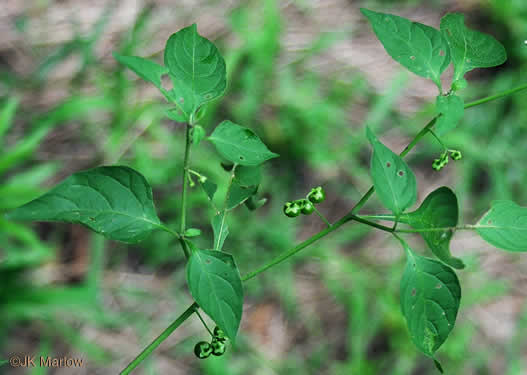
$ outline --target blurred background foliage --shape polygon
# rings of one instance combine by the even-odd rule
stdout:
[[[466,102],[525,82],[527,5],[526,1],[310,0],[215,1],[211,0],[37,1],[3,0],[0,9],[0,213],[31,200],[68,175],[78,170],[116,162],[138,169],[153,186],[158,214],[167,224],[175,226],[180,203],[183,127],[163,117],[166,104],[157,92],[114,61],[111,53],[146,56],[161,62],[164,43],[171,33],[195,21],[201,34],[216,42],[228,65],[228,89],[224,98],[212,104],[201,123],[208,131],[225,118],[253,129],[279,157],[265,164],[259,194],[269,199],[265,206],[252,213],[242,206],[229,216],[230,234],[224,248],[233,253],[243,274],[323,228],[315,215],[294,220],[282,215],[283,202],[304,196],[312,186],[324,185],[328,198],[320,208],[332,221],[346,213],[370,185],[368,170],[370,150],[363,134],[367,123],[398,153],[433,114],[434,84],[406,73],[387,56],[359,11],[360,6],[393,13],[435,26],[446,11],[462,11],[473,28],[490,33],[506,46],[510,60],[501,67],[469,73],[470,87],[462,93]],[[389,236],[352,223],[280,265],[245,284],[246,300],[239,343],[222,357],[199,361],[192,354],[194,344],[208,335],[194,317],[172,335],[135,374],[434,374],[433,364],[412,347],[398,303],[399,283],[404,263],[403,252]],[[160,231],[136,247],[110,242],[76,225],[42,223],[24,224],[6,221],[0,214],[0,349],[1,359],[15,353],[85,358],[85,366],[79,369],[0,369],[7,374],[116,374],[191,303],[185,284],[184,258],[176,240]],[[527,374],[527,257],[495,250],[471,233],[457,233],[451,246],[469,267],[459,274],[464,295],[456,327],[438,356],[449,374]],[[458,195],[463,223],[473,223],[495,199],[510,199],[527,206],[525,155],[527,149],[526,92],[468,110],[462,124],[444,139],[449,147],[462,150],[464,157],[437,174],[430,166],[442,148],[429,136],[407,158],[418,178],[420,201],[438,186],[449,185]],[[210,247],[212,232],[208,221],[213,213],[204,194],[196,186],[190,193],[190,225],[203,231],[198,246]],[[192,167],[220,185],[218,196],[225,191],[227,178],[212,147],[204,141],[193,154]],[[364,211],[378,212],[379,205],[373,198]],[[422,240],[411,236],[415,248],[426,253]]]

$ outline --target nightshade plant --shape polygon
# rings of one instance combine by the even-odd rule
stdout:
[[[442,18],[440,30],[393,15],[362,9],[388,54],[410,71],[435,83],[439,91],[436,101],[436,116],[422,129],[399,155],[384,145],[369,127],[365,134],[373,150],[370,169],[373,185],[348,213],[334,223],[329,223],[315,207],[325,200],[323,187],[313,188],[305,197],[285,204],[284,213],[290,217],[316,212],[328,226],[323,230],[242,277],[232,255],[222,249],[229,232],[227,218],[230,211],[244,203],[254,210],[266,202],[256,198],[260,182],[260,164],[279,156],[269,150],[253,131],[227,120],[218,125],[208,137],[198,122],[208,103],[222,96],[226,88],[226,69],[224,60],[213,43],[199,35],[195,24],[180,30],[168,39],[164,53],[165,67],[140,57],[114,55],[118,61],[158,88],[172,106],[165,114],[171,119],[186,124],[186,138],[183,163],[180,225],[178,230],[166,227],[157,216],[150,186],[139,172],[124,166],[104,166],[73,174],[47,193],[9,213],[8,218],[16,220],[55,221],[79,223],[110,239],[135,244],[156,230],[167,231],[177,238],[187,259],[186,269],[188,286],[195,302],[133,360],[120,374],[129,374],[162,342],[189,317],[195,314],[204,322],[198,310],[202,310],[218,325],[211,334],[211,342],[200,341],[195,348],[196,357],[201,358],[223,354],[227,338],[234,343],[242,317],[243,293],[242,283],[278,264],[348,222],[355,221],[391,233],[401,245],[408,261],[402,276],[400,291],[401,308],[406,321],[411,339],[419,350],[433,359],[438,369],[442,371],[435,354],[453,329],[461,300],[461,289],[454,269],[464,269],[464,263],[450,252],[450,241],[456,230],[474,230],[491,245],[510,251],[527,251],[527,209],[509,201],[496,201],[475,225],[458,224],[458,204],[456,194],[449,187],[441,187],[429,194],[416,210],[409,210],[417,201],[417,180],[412,170],[403,159],[425,135],[432,134],[445,150],[432,166],[438,171],[446,165],[449,155],[455,160],[461,159],[461,152],[445,147],[440,137],[456,127],[465,109],[527,89],[524,85],[466,104],[458,94],[467,84],[464,74],[473,69],[500,65],[507,59],[502,45],[490,36],[467,28],[462,14],[447,14]],[[224,160],[229,174],[227,192],[221,207],[215,205],[213,199],[218,186],[198,171],[191,169],[191,148],[197,148],[202,140],[210,141]],[[198,249],[191,239],[201,234],[200,230],[187,227],[187,191],[196,179],[217,213],[210,219],[214,236],[209,249]],[[420,233],[434,257],[424,257],[413,250],[402,237],[402,233]],[[361,209],[374,193],[391,214],[359,215]],[[441,75],[452,62],[454,75],[449,91],[443,92]],[[162,81],[168,75],[174,88],[167,89]],[[377,220],[394,221],[394,226],[381,225]]]

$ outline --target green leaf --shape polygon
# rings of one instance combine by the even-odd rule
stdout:
[[[399,238],[407,254],[407,261],[401,282],[400,297],[402,312],[406,320],[412,341],[423,353],[433,358],[434,354],[445,341],[454,326],[461,299],[461,291],[458,279],[454,271],[449,267],[438,261],[423,257],[413,252],[405,242]]]
[[[462,118],[464,113],[464,103],[462,98],[456,95],[451,94],[446,96],[441,95],[437,96],[436,102],[436,106],[437,112],[442,115],[436,120],[435,127],[437,135],[442,135],[455,128],[459,122]]]
[[[203,190],[206,194],[210,201],[212,201],[216,191],[217,191],[217,185],[209,180],[209,179],[204,180],[206,181],[199,180],[201,186]]]
[[[456,227],[458,223],[458,205],[457,198],[454,192],[447,187],[440,187],[428,195],[416,211],[403,215],[400,219],[416,229],[428,229]],[[451,255],[449,247],[454,231],[450,229],[446,230],[442,230],[425,232],[420,233],[433,253],[442,261],[448,265],[457,269],[463,269],[465,266],[461,260]]]
[[[191,294],[198,304],[226,334],[234,342],[238,330],[242,315],[243,299],[243,289],[240,275],[232,255],[218,251],[203,250],[193,251],[187,265],[187,280]]]
[[[493,202],[490,210],[485,213],[475,226],[478,233],[485,241],[499,248],[510,251],[519,252],[523,252],[527,251],[527,207],[522,207],[511,201],[502,200]]]
[[[244,187],[240,186],[237,182],[233,181],[230,189],[228,193],[226,207],[229,210],[234,208],[243,203],[250,197],[256,193],[258,188],[257,186]]]
[[[394,15],[376,12],[361,8],[361,12],[367,17],[375,33],[389,55],[395,60],[412,72],[422,77],[430,79],[435,82],[438,87],[441,88],[440,76],[450,63],[450,54],[447,42],[439,31],[429,26],[422,24]]]
[[[192,128],[192,143],[197,146],[206,135],[206,133],[203,127],[199,125],[194,125]]]
[[[135,170],[124,166],[110,166],[91,169],[73,174],[44,195],[12,211],[7,217],[14,220],[55,221],[78,223],[84,225],[90,229],[111,239],[128,243],[136,243],[147,237],[152,230],[160,228],[160,222],[154,207],[151,188],[145,178]]]
[[[252,130],[238,125],[230,121],[226,120],[221,123],[208,138],[215,146],[218,152],[226,159],[234,163],[245,166],[256,166],[268,160],[279,156],[278,154],[271,152]]]
[[[140,77],[146,81],[153,83],[158,89],[164,91],[162,84],[161,77],[166,74],[168,74],[168,68],[160,65],[152,61],[141,57],[133,56],[123,56],[113,52],[113,54],[116,60],[130,69],[134,72]]]
[[[235,171],[234,181],[242,187],[246,187],[257,186],[261,183],[261,173],[260,166],[251,167],[249,166],[238,166]]]
[[[459,13],[452,13],[446,15],[441,19],[440,28],[449,45],[454,65],[454,75],[453,82],[463,77],[465,73],[475,68],[481,68],[497,66],[505,62],[507,58],[505,49],[501,43],[491,36],[468,28],[464,25],[464,15]]]
[[[214,239],[213,250],[221,251],[223,247],[224,242],[229,233],[228,226],[226,220],[226,212],[221,212],[212,218],[211,224],[213,229]]]
[[[267,202],[267,198],[256,199],[254,194],[253,196],[249,197],[245,202],[246,207],[250,210],[253,211],[263,206]]]
[[[379,198],[384,205],[393,212],[396,217],[400,216],[408,207],[414,204],[417,198],[417,189],[416,178],[411,170],[401,157],[393,152],[379,141],[371,130],[367,126],[366,130],[368,138],[373,148],[373,153],[370,169],[375,190]]]
[[[185,230],[184,236],[187,237],[195,237],[201,235],[201,230],[196,228],[189,228]]]
[[[171,35],[166,44],[164,55],[165,64],[169,69],[174,85],[172,92],[175,101],[185,113],[187,120],[202,105],[223,95],[226,88],[226,68],[224,60],[213,43],[198,34],[196,23]]]

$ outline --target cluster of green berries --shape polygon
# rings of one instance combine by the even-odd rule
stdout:
[[[296,217],[300,215],[300,214],[309,215],[315,211],[314,205],[323,202],[325,199],[325,192],[321,186],[312,189],[305,199],[301,199],[285,203],[283,210],[285,215],[289,217]]]
[[[216,356],[220,356],[224,354],[226,350],[226,342],[227,338],[223,330],[216,326],[213,332],[213,337],[210,343],[205,341],[201,341],[196,344],[194,348],[194,352],[197,357],[201,359],[208,358],[211,354]]]
[[[459,160],[463,157],[462,156],[461,152],[457,150],[445,150],[440,156],[440,158],[434,160],[434,161],[432,165],[433,169],[434,169],[438,171],[440,170],[448,163],[449,159],[449,153],[453,160]]]

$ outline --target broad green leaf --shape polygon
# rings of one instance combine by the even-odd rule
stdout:
[[[158,89],[164,91],[162,85],[161,77],[166,74],[168,74],[168,68],[160,65],[152,61],[141,57],[133,56],[124,56],[114,53],[113,55],[118,62],[124,65],[130,69],[134,72],[140,77],[146,81],[153,83]]]
[[[248,166],[238,166],[235,171],[235,176],[234,181],[242,187],[246,187],[257,186],[260,184],[261,178],[261,173],[259,165],[254,167]]]
[[[429,26],[422,24],[394,15],[376,12],[361,8],[361,12],[367,17],[375,33],[389,55],[395,60],[412,72],[422,77],[430,79],[441,89],[440,76],[450,63],[450,52],[446,41],[441,32]]]
[[[210,179],[207,179],[204,181],[199,180],[200,184],[200,185],[206,194],[210,201],[212,201],[215,193],[217,190],[217,185],[209,180]]]
[[[197,146],[206,135],[206,133],[203,127],[199,125],[194,125],[192,128],[192,143]]]
[[[164,55],[165,64],[169,69],[174,85],[172,92],[175,101],[185,113],[187,119],[202,105],[223,95],[226,88],[226,68],[224,60],[213,43],[198,34],[196,23],[171,35],[166,44]]]
[[[464,25],[464,15],[459,13],[451,13],[446,15],[441,19],[440,28],[448,43],[451,53],[454,66],[454,77],[453,81],[463,78],[464,74],[473,69],[497,66],[505,62],[507,58],[505,49],[501,43],[491,36],[468,28]]]
[[[434,354],[445,341],[454,326],[461,299],[461,291],[458,279],[454,271],[449,267],[438,261],[420,256],[412,251],[404,241],[400,239],[407,255],[407,261],[401,282],[400,293],[401,309],[406,320],[412,341],[423,353],[433,358]]]
[[[73,174],[44,195],[8,213],[7,218],[15,220],[52,221],[79,223],[111,239],[128,243],[136,243],[147,237],[152,230],[160,228],[161,224],[154,207],[151,188],[144,177],[133,169],[123,166],[110,166],[91,169]]]
[[[436,102],[436,106],[437,112],[442,115],[437,118],[435,125],[436,132],[438,135],[442,135],[455,128],[459,122],[462,118],[464,113],[464,103],[462,98],[456,95],[451,94],[446,96],[441,95],[437,96]]]
[[[401,157],[393,152],[379,141],[371,130],[366,127],[367,137],[373,148],[373,153],[370,169],[374,186],[380,201],[398,217],[409,207],[414,204],[417,198],[417,189],[416,178],[411,170]]]
[[[226,212],[220,212],[212,218],[211,223],[213,230],[214,235],[214,239],[213,250],[221,251],[223,247],[224,242],[229,233],[228,226],[226,220]]]
[[[227,200],[226,207],[229,210],[234,208],[243,203],[250,197],[256,193],[258,188],[257,186],[243,187],[239,185],[236,181],[233,181],[227,196]]]
[[[516,252],[523,252],[527,251],[527,207],[522,207],[511,201],[502,200],[493,202],[490,210],[485,213],[475,226],[476,230],[483,239],[489,243],[499,248]]]
[[[414,228],[419,229],[453,228],[457,226],[458,222],[458,205],[457,198],[453,191],[447,187],[440,187],[427,196],[418,209],[401,217],[401,221],[406,222]],[[420,233],[433,253],[442,261],[452,267],[459,269],[466,267],[461,260],[451,255],[449,247],[454,231],[453,229],[448,229]]]
[[[238,330],[242,315],[243,299],[243,289],[240,275],[232,255],[219,251],[201,250],[193,251],[187,265],[187,280],[191,294],[198,304],[226,334],[234,342]]]
[[[230,121],[226,120],[216,127],[212,134],[208,138],[215,146],[218,152],[225,158],[233,163],[245,166],[256,166],[268,160],[279,156],[278,154],[271,152],[252,130],[238,125]]]

